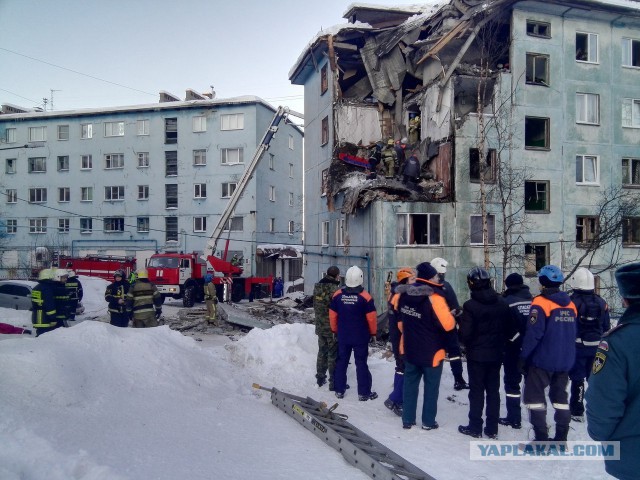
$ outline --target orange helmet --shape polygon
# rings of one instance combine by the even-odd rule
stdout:
[[[399,269],[397,273],[397,279],[399,282],[403,280],[411,277],[415,275],[413,269],[406,267],[403,268]]]

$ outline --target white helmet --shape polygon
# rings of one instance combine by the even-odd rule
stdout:
[[[76,275],[75,271],[74,271],[71,269],[67,269],[67,273],[69,277],[75,277]]]
[[[439,274],[445,274],[447,270],[447,268],[448,262],[442,258],[438,257],[437,257],[433,259],[432,259],[430,263],[436,270]]]
[[[54,276],[54,280],[59,282],[63,282],[63,277],[67,277],[67,279],[69,275],[66,269],[61,269],[59,268],[55,270]]]
[[[568,280],[568,282],[573,289],[580,290],[594,290],[595,287],[594,276],[587,268],[579,267]]]
[[[356,266],[352,266],[347,270],[345,278],[345,283],[347,287],[357,287],[363,285],[363,273],[361,269]]]

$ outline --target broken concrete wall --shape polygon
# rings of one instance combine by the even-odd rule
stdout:
[[[342,103],[335,106],[335,125],[336,137],[340,143],[353,143],[357,145],[370,145],[382,139],[381,119],[377,107],[375,106]]]
[[[450,80],[443,89],[440,109],[438,111],[438,101],[440,94],[440,88],[438,84],[433,84],[428,88],[422,104],[421,138],[431,138],[432,140],[439,140],[451,136],[451,114],[453,102],[453,90],[452,83]]]

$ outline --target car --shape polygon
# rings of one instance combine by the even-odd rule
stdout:
[[[25,280],[0,280],[0,307],[21,310],[31,310],[31,291],[37,284],[37,282]]]

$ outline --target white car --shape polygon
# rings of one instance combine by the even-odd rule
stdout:
[[[31,291],[37,284],[37,282],[25,280],[0,280],[0,307],[21,310],[31,310]]]

